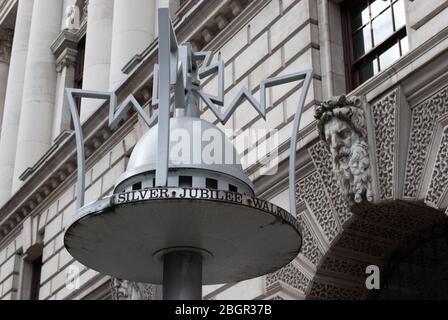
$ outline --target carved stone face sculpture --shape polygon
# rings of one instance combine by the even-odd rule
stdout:
[[[116,300],[142,300],[140,289],[136,283],[130,281],[117,279],[118,278],[114,278],[111,284],[111,287],[113,295],[113,299]]]
[[[363,111],[359,105],[359,99],[348,99],[344,96],[324,103],[316,110],[316,117],[319,121],[318,125],[321,138],[327,146],[332,156],[333,167],[333,171],[338,179],[341,187],[342,193],[347,197],[350,202],[354,201],[360,203],[365,197],[369,202],[373,200],[371,184],[370,165],[370,161],[366,136],[365,123]]]
[[[324,131],[325,141],[329,148],[334,160],[335,165],[339,165],[342,163],[348,163],[350,158],[352,145],[359,143],[360,138],[358,134],[353,130],[350,127],[347,123],[337,118],[332,118],[324,127]]]
[[[129,283],[128,281],[124,281],[116,278],[112,278],[111,284],[112,296],[113,300],[128,300],[129,296]]]
[[[153,286],[148,284],[139,283],[133,282],[127,280],[123,280],[116,278],[112,278],[111,285],[112,300],[151,300],[153,293]]]

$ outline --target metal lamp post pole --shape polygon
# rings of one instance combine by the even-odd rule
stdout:
[[[164,255],[163,260],[163,300],[202,300],[202,265],[203,259],[200,253],[186,251],[176,251]]]

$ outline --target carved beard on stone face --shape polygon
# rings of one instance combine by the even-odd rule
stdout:
[[[112,290],[114,293],[114,300],[142,300],[142,298],[141,289],[137,283],[126,280],[122,280],[115,278],[114,278],[112,282]]]
[[[125,280],[121,280],[116,278],[113,278],[111,283],[111,287],[114,295],[114,300],[126,300],[128,297],[129,286],[129,282]]]
[[[333,169],[337,176],[343,193],[348,197],[351,193],[355,194],[355,202],[361,202],[361,195],[363,190],[357,191],[353,190],[357,186],[352,186],[352,182],[356,181],[356,177],[361,173],[357,170],[359,162],[365,158],[359,155],[366,153],[363,146],[360,136],[344,121],[337,118],[333,118],[327,123],[325,125],[324,131],[326,142],[330,149],[333,159]]]

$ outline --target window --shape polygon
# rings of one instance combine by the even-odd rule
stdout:
[[[42,264],[42,256],[41,254],[38,258],[31,262],[31,269],[32,267],[31,274],[31,281],[30,296],[30,300],[39,300],[40,280],[41,276]]]
[[[81,89],[83,84],[83,76],[84,66],[85,52],[86,36],[83,36],[79,42],[78,44],[77,53],[77,58],[75,70],[74,83],[74,88],[76,88]]]
[[[405,17],[404,0],[352,0],[346,1],[343,5],[343,21],[346,32],[346,42],[347,72],[349,80],[348,87],[352,89],[360,85],[381,71],[387,68],[395,61],[409,51],[406,32]]]
[[[37,244],[30,249],[28,253],[23,256],[21,273],[20,288],[20,300],[39,300],[40,282],[41,278],[42,264],[42,251],[43,247],[42,244]]]

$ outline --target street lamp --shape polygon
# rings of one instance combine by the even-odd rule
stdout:
[[[265,200],[256,198],[253,186],[243,170],[235,149],[228,137],[214,125],[200,118],[199,101],[203,100],[221,122],[225,123],[244,98],[264,117],[266,112],[266,89],[292,81],[303,81],[301,97],[295,123],[297,131],[306,94],[310,84],[312,71],[298,73],[263,81],[260,85],[260,103],[244,88],[223,113],[217,105],[224,105],[224,61],[213,64],[210,53],[192,51],[190,43],[178,45],[167,8],[159,10],[159,64],[155,69],[153,104],[158,108],[156,114],[150,119],[132,96],[116,109],[116,94],[67,89],[67,93],[76,131],[78,151],[78,196],[77,213],[66,227],[64,239],[65,247],[75,259],[92,269],[121,279],[163,285],[163,298],[169,300],[202,299],[202,285],[217,284],[246,280],[272,272],[284,266],[295,258],[299,252],[302,240],[295,214],[295,189],[291,209],[293,214]],[[112,195],[84,205],[84,157],[81,127],[74,103],[76,97],[107,98],[110,104],[109,124],[113,129],[127,109],[134,107],[150,128],[136,144],[126,170],[117,181]],[[218,96],[212,96],[202,92],[199,79],[218,73]],[[208,147],[213,139],[213,162],[204,158],[204,149]],[[295,186],[295,171],[290,176]],[[296,135],[291,140],[296,145]]]

